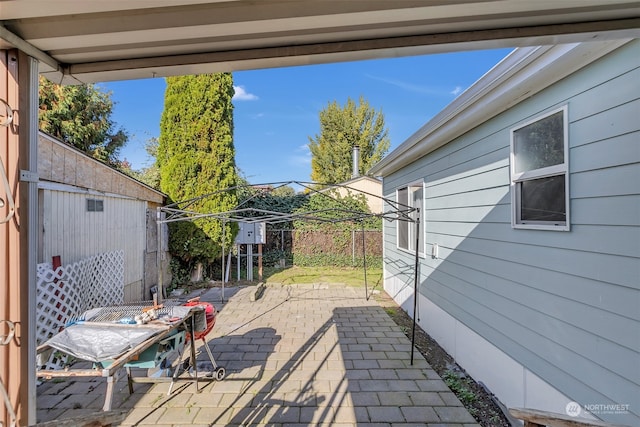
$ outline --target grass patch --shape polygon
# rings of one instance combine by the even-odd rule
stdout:
[[[450,388],[473,415],[472,409],[478,398],[472,388],[471,379],[463,376],[449,369],[442,377],[442,378],[449,388]]]
[[[265,283],[297,284],[320,283],[340,283],[355,287],[364,287],[364,278],[365,274],[363,268],[335,267],[304,267],[295,266],[284,269],[265,268],[264,273]],[[370,288],[375,287],[380,287],[382,284],[382,268],[377,268],[368,268],[366,273],[367,279],[367,283]]]

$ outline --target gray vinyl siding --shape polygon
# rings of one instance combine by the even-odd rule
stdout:
[[[427,254],[433,244],[439,244],[439,259],[421,258],[420,293],[572,399],[587,404],[630,404],[628,415],[599,415],[615,422],[640,425],[640,82],[640,44],[637,40],[604,57],[451,142],[384,179],[384,196],[392,199],[397,188],[417,180],[425,181],[424,229]],[[511,203],[509,185],[509,146],[510,128],[564,105],[568,105],[569,131],[570,231],[523,230],[511,228]],[[395,261],[385,264],[386,277],[396,276],[411,286],[412,255],[397,250],[394,224],[385,223],[385,257]]]

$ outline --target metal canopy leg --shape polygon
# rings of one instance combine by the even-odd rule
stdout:
[[[363,261],[363,270],[364,274],[365,290],[365,294],[366,300],[369,300],[370,296],[368,290],[367,272],[366,253],[365,231],[365,226],[363,221],[362,223],[362,239]]]
[[[412,333],[411,346],[411,354],[410,363],[412,366],[414,361],[415,339],[416,322],[417,312],[418,293],[419,291],[418,287],[419,279],[419,253],[420,219],[420,211],[421,210],[417,209],[416,214],[415,226],[416,231],[415,236],[416,241],[415,246],[415,254],[414,277],[414,296],[413,319]]]

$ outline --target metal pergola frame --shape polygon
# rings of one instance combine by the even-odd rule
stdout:
[[[342,184],[322,184],[300,181],[285,181],[250,185],[249,184],[230,187],[180,202],[176,202],[163,207],[158,207],[156,216],[158,247],[158,294],[161,298],[164,292],[161,262],[162,235],[161,228],[162,224],[183,221],[193,221],[201,219],[215,219],[223,222],[223,230],[227,222],[265,223],[276,224],[298,220],[323,223],[351,222],[362,223],[364,219],[375,217],[388,221],[402,221],[415,223],[415,239],[414,293],[411,360],[413,365],[417,310],[419,275],[419,252],[420,208],[409,206],[387,198]],[[341,189],[346,190],[349,195],[361,195],[383,201],[383,212],[373,213],[353,209],[345,205],[344,209],[339,208],[291,213],[285,213],[248,207],[248,202],[262,194],[259,190],[252,196],[244,200],[234,209],[229,211],[204,213],[196,211],[195,208],[199,202],[220,194],[243,189],[253,189],[268,188],[272,191],[284,186],[292,186],[304,189],[309,194],[318,194],[340,202],[336,196]],[[363,234],[363,243],[365,294],[366,300],[370,298],[368,289],[365,240]],[[224,244],[223,244],[222,290],[224,299],[225,272],[224,263]],[[327,214],[334,214],[328,218]]]

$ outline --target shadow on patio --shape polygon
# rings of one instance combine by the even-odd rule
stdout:
[[[202,300],[214,302],[219,309],[216,325],[209,337],[208,343],[219,365],[226,367],[227,375],[223,381],[201,382],[198,391],[193,383],[178,383],[170,397],[166,395],[170,383],[135,384],[135,394],[129,397],[125,380],[114,399],[120,408],[131,408],[122,426],[221,426],[326,425],[361,426],[376,423],[382,425],[401,424],[475,426],[474,420],[420,354],[416,353],[414,364],[410,364],[411,345],[402,331],[376,302],[364,298],[364,289],[330,285],[292,285],[288,286],[268,286],[262,298],[254,302],[249,299],[250,288],[240,288],[223,305],[210,293],[202,294]],[[101,386],[95,383],[75,383],[76,398],[93,394],[95,400]],[[97,410],[92,406],[83,404],[81,408],[70,408],[62,412],[63,418]],[[201,346],[198,350],[198,365],[208,362],[207,354]],[[73,402],[63,396],[48,395],[62,402]],[[68,387],[59,391],[67,393]]]

